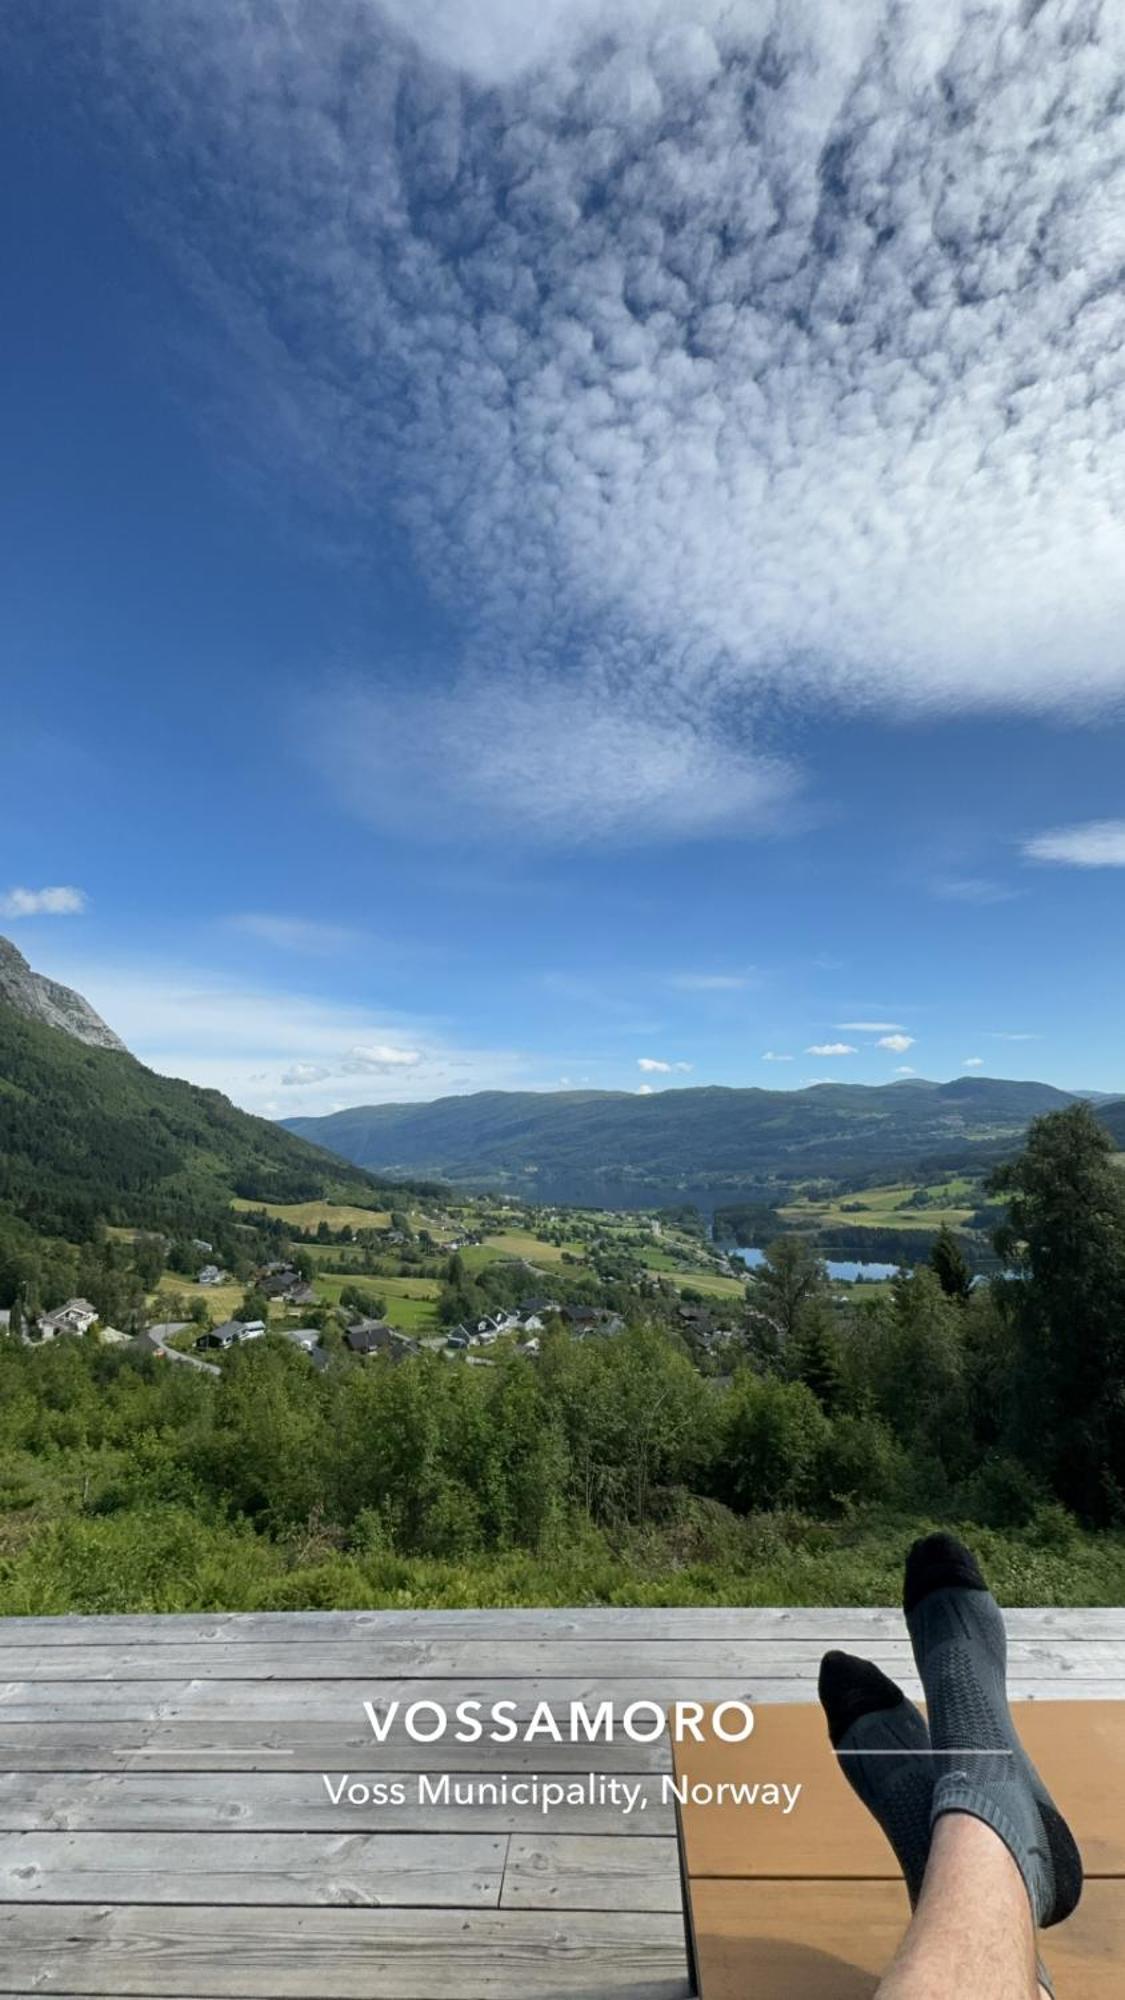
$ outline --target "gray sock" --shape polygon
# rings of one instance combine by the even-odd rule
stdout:
[[[934,1760],[933,1820],[947,1812],[962,1811],[987,1823],[1005,1843],[1021,1871],[1039,1927],[1062,1922],[1076,1907],[1082,1888],[1082,1862],[1073,1836],[1019,1742],[1009,1711],[1006,1689],[1006,1640],[1003,1619],[971,1553],[953,1537],[939,1533],[913,1545],[907,1561],[904,1606],[916,1661],[925,1688]]]
[[[916,1707],[876,1665],[836,1650],[823,1657],[817,1690],[828,1721],[830,1737],[846,1779],[887,1836],[903,1874],[912,1909],[918,1898],[930,1848],[934,1774],[927,1724]]]

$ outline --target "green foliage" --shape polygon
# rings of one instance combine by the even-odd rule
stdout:
[[[31,1225],[36,1233],[81,1242],[93,1238],[101,1221],[148,1225],[188,1236],[212,1233],[192,1225],[222,1211],[235,1193],[280,1202],[308,1199],[342,1185],[370,1189],[374,1183],[355,1168],[327,1158],[279,1126],[238,1110],[218,1093],[154,1074],[128,1054],[87,1046],[60,1031],[26,1020],[0,1003],[0,1073],[6,1086],[0,1093],[0,1207]]]
[[[0,1339],[0,1609],[34,1611],[496,1601],[887,1601],[904,1540],[931,1522],[965,1521],[1007,1594],[1029,1601],[1120,1601],[1125,1585],[1122,1536],[1085,1537],[1074,1516],[1112,1523],[1120,1503],[1125,1306],[1125,1186],[1096,1123],[1081,1106],[1040,1123],[1006,1176],[1016,1277],[966,1293],[926,1266],[864,1303],[836,1302],[806,1240],[781,1237],[756,1278],[715,1308],[736,1338],[709,1346],[710,1310],[690,1314],[690,1349],[676,1331],[678,1295],[660,1274],[640,1268],[597,1218],[582,1221],[586,1261],[550,1274],[550,1292],[619,1311],[625,1330],[576,1339],[559,1324],[543,1333],[537,1360],[502,1341],[479,1368],[433,1354],[359,1361],[344,1350],[336,1318],[324,1326],[325,1371],[277,1335],[231,1352],[217,1377],[76,1339],[38,1348]],[[186,1194],[176,1236],[105,1229],[96,1216],[80,1242],[40,1235],[18,1216],[0,1221],[0,1285],[30,1306],[80,1291],[120,1325],[132,1324],[158,1250],[193,1249]],[[520,1260],[476,1264],[473,1253],[449,1260],[442,1306],[510,1304],[538,1287]],[[281,1220],[224,1215],[207,1236],[243,1284],[263,1243],[286,1241]],[[877,1547],[876,1520],[895,1544],[894,1558]]]
[[[962,1247],[947,1225],[943,1225],[929,1253],[929,1261],[945,1295],[957,1299],[967,1299],[972,1287],[972,1272]]]
[[[995,1180],[993,1189],[1008,1196],[1010,1221],[997,1242],[1002,1254],[1018,1260],[1024,1281],[1012,1287],[1009,1300],[1017,1335],[1020,1370],[1012,1433],[1025,1458],[1035,1453],[1053,1489],[1065,1503],[1093,1522],[1125,1518],[1125,1178],[1113,1161],[1111,1141],[1088,1105],[1082,1103],[1033,1124],[1025,1150]]]
[[[750,1300],[766,1326],[774,1331],[782,1355],[792,1351],[818,1301],[822,1299],[827,1287],[825,1267],[807,1240],[797,1234],[779,1237],[770,1245],[764,1262],[751,1273]]]
[[[803,1505],[816,1501],[822,1464],[831,1436],[831,1426],[814,1394],[805,1384],[769,1377],[762,1379],[747,1370],[736,1379],[724,1409],[724,1447],[717,1471],[721,1496],[744,1510]]]
[[[290,1129],[368,1168],[393,1167],[515,1186],[573,1178],[589,1187],[597,1176],[613,1177],[675,1200],[687,1177],[729,1191],[729,1201],[775,1203],[779,1187],[827,1175],[855,1186],[874,1171],[889,1179],[940,1177],[949,1168],[988,1168],[1020,1142],[1032,1117],[1066,1105],[1068,1094],[1046,1085],[973,1076],[937,1085],[916,1079],[887,1088],[833,1083],[808,1090],[681,1088],[643,1097],[619,1091],[481,1092],[428,1103],[356,1107],[323,1117],[290,1120]]]

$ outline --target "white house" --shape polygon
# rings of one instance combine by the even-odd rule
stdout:
[[[40,1341],[49,1341],[63,1335],[84,1336],[98,1318],[97,1308],[84,1298],[73,1298],[52,1312],[40,1316],[38,1322],[38,1337]]]

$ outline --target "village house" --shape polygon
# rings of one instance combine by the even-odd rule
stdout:
[[[214,1286],[226,1282],[228,1274],[219,1267],[213,1264],[207,1264],[198,1273],[198,1283],[202,1286]]]
[[[265,1323],[258,1319],[244,1322],[236,1320],[228,1321],[202,1334],[195,1343],[196,1348],[201,1350],[214,1349],[225,1351],[233,1347],[264,1336],[267,1330]]]
[[[228,1321],[201,1334],[195,1342],[196,1349],[200,1351],[225,1351],[240,1343],[242,1330],[239,1322]]]
[[[409,1354],[417,1354],[418,1344],[405,1334],[383,1322],[363,1321],[348,1328],[345,1334],[345,1344],[351,1352],[366,1356],[378,1353],[388,1354],[394,1359],[400,1359]]]
[[[37,1338],[42,1342],[50,1341],[63,1335],[84,1336],[94,1324],[98,1316],[96,1307],[84,1298],[73,1298],[51,1312],[39,1316]]]

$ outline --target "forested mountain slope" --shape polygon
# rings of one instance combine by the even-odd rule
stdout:
[[[112,1222],[156,1225],[187,1209],[205,1212],[239,1194],[280,1202],[311,1199],[339,1186],[370,1191],[370,1176],[323,1153],[271,1122],[240,1111],[219,1093],[155,1074],[121,1048],[93,1047],[62,1030],[27,1019],[0,999],[0,1205],[46,1234],[81,1237],[93,1216]]]
[[[1071,1094],[1041,1083],[971,1077],[940,1084],[911,1080],[880,1087],[827,1084],[794,1091],[712,1088],[671,1089],[646,1096],[623,1092],[481,1093],[427,1103],[358,1107],[320,1118],[287,1120],[287,1128],[371,1169],[440,1172],[458,1180],[600,1171],[635,1176],[643,1183],[689,1177],[762,1179],[878,1174],[890,1179],[936,1161],[986,1165],[1021,1139],[1031,1119],[1073,1101]],[[1111,1109],[1125,1124],[1125,1104]]]

